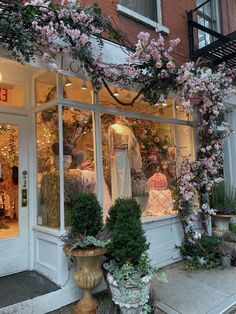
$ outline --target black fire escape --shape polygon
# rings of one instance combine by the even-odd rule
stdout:
[[[236,66],[236,31],[225,36],[212,29],[208,28],[201,24],[197,23],[197,13],[202,11],[202,8],[211,0],[207,0],[196,8],[187,12],[188,21],[189,39],[190,59],[194,61],[199,59],[208,62],[214,66],[224,62],[227,66],[232,67]],[[208,34],[207,36],[211,39],[209,43],[203,47],[199,48],[199,31],[203,34]]]

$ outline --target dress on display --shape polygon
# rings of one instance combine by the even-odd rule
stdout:
[[[148,181],[149,193],[149,197],[147,206],[144,212],[143,211],[143,216],[156,216],[169,214],[172,212],[173,208],[173,202],[171,192],[169,188],[168,190],[168,185],[166,176],[159,172],[153,175]]]
[[[112,199],[113,203],[117,198],[127,198],[132,197],[131,168],[135,173],[141,172],[142,167],[142,163],[139,144],[132,131],[129,127],[124,124],[116,123],[109,126],[108,131],[108,139],[109,149],[111,164],[111,181]]]

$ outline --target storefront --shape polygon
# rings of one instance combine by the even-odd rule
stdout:
[[[23,66],[6,58],[0,58],[1,81],[0,86],[0,208],[1,220],[0,231],[0,276],[30,269],[34,269],[43,274],[67,291],[59,306],[72,302],[79,296],[74,284],[66,257],[62,250],[61,236],[68,226],[68,217],[71,201],[78,191],[94,191],[104,208],[104,220],[112,203],[118,197],[134,197],[140,204],[143,210],[143,227],[151,244],[150,253],[153,263],[160,267],[177,261],[180,257],[175,245],[180,243],[182,238],[182,229],[177,216],[175,186],[182,157],[187,156],[194,158],[194,139],[192,119],[184,113],[181,103],[176,101],[174,96],[164,103],[151,107],[139,98],[134,107],[118,105],[104,87],[100,92],[94,91],[89,81],[77,64],[73,61],[68,63],[61,58],[62,72],[57,74],[39,66],[39,64]],[[135,93],[133,89],[122,90],[112,87],[113,93],[122,100],[130,99]],[[115,54],[116,45],[107,44],[107,49],[113,49]]]

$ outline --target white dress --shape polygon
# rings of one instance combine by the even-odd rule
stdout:
[[[142,167],[142,163],[139,145],[131,129],[127,125],[116,123],[109,126],[108,131],[108,140],[110,156],[111,166],[111,183],[112,199],[113,203],[117,198],[127,198],[132,197],[131,172],[131,168],[135,172],[140,172]]]

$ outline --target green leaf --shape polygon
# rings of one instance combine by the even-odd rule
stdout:
[[[36,16],[36,13],[33,7],[34,6],[29,5],[25,7],[24,15],[29,16],[27,17],[32,17],[32,18]]]
[[[58,5],[53,1],[52,1],[49,6],[50,9],[54,11],[57,11],[58,9]]]

